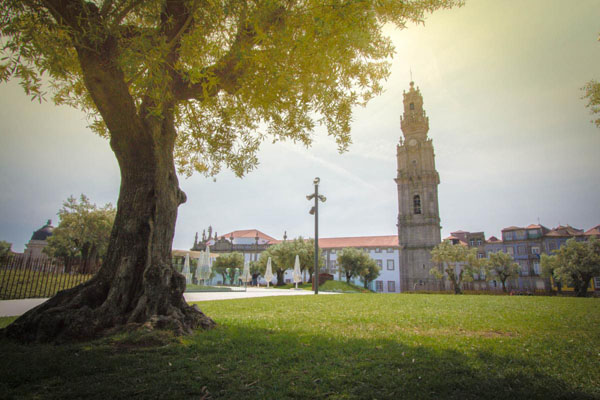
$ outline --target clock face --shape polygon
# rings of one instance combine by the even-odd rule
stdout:
[[[408,142],[409,146],[415,146],[417,143],[416,139],[412,138],[414,139],[412,139]]]

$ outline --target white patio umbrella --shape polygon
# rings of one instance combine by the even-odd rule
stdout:
[[[252,279],[249,268],[249,263],[247,260],[244,264],[244,266],[241,278],[246,283],[251,281]]]
[[[267,261],[266,271],[264,277],[267,282],[267,287],[269,287],[269,283],[270,283],[274,276],[272,272],[271,257],[269,257]]]
[[[187,253],[186,256],[184,263],[182,274],[186,277],[186,284],[191,284],[190,264],[190,260],[189,253]]]
[[[299,257],[300,256],[296,255],[295,260],[293,275],[293,281],[295,284],[297,290],[298,287],[298,283],[302,282],[302,279],[300,265]]]

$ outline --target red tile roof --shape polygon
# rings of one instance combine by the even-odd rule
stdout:
[[[568,225],[566,226],[559,225],[559,226],[553,229],[545,235],[547,236],[556,237],[566,237],[581,236],[584,234],[583,230],[575,228],[572,227]]]
[[[228,239],[233,235],[234,239],[237,238],[255,238],[258,234],[258,238],[266,240],[270,242],[277,242],[277,239],[274,238],[267,235],[262,232],[255,229],[248,230],[238,230],[225,234],[220,237]]]
[[[590,236],[594,235],[600,237],[600,225],[598,225],[590,229],[584,233],[586,236]]]
[[[491,242],[503,242],[497,238],[498,237],[492,236],[486,241]]]
[[[399,247],[398,239],[398,235],[391,235],[387,236],[374,236],[352,237],[326,238],[319,238],[319,247],[324,248],[334,248],[357,247]]]

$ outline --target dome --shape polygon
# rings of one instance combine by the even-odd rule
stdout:
[[[36,240],[45,241],[48,237],[52,235],[54,228],[51,224],[53,222],[50,220],[48,220],[45,226],[42,227],[33,233],[31,240]]]

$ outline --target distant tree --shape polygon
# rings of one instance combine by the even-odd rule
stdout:
[[[79,201],[72,196],[67,199],[58,213],[61,222],[54,230],[52,235],[47,239],[48,244],[42,251],[49,256],[62,258],[68,267],[74,259],[80,259],[84,265],[84,270],[88,270],[88,265],[96,263],[105,257],[116,213],[114,207],[109,203],[101,208],[90,202],[87,196],[81,194]]]
[[[487,262],[487,280],[498,279],[501,283],[503,292],[507,292],[506,281],[511,278],[518,277],[520,270],[520,266],[513,260],[512,256],[507,253],[501,251],[499,252],[491,253]]]
[[[261,274],[265,274],[267,261],[270,256],[271,260],[272,271],[275,275],[277,280],[276,286],[281,286],[285,284],[284,279],[285,270],[293,268],[295,255],[295,249],[296,247],[292,241],[283,241],[267,248],[264,252],[262,252],[258,261],[261,269]]]
[[[548,256],[543,259],[542,269],[552,270],[553,276],[560,282],[574,287],[575,292],[578,297],[586,297],[589,285],[592,278],[596,276],[600,276],[600,240],[592,236],[588,241],[577,241],[571,237],[554,255]]]
[[[431,253],[431,258],[434,263],[439,263],[441,268],[434,267],[430,270],[430,274],[435,276],[439,279],[446,277],[452,284],[455,294],[462,294],[462,282],[473,280],[474,275],[480,271],[480,262],[477,258],[477,248],[470,249],[467,247],[459,244],[454,246],[450,241],[445,241],[435,246]]]
[[[11,253],[11,250],[12,244],[1,239],[0,244],[0,261],[4,261]]]
[[[309,275],[309,282],[311,282],[314,271],[314,256],[315,250],[314,239],[303,239],[301,236],[293,240],[293,246],[294,258],[297,254],[299,257],[301,271],[307,271]],[[321,249],[319,247],[319,254],[318,259],[319,269],[324,266],[324,260]],[[295,257],[294,260],[295,263]]]
[[[338,254],[337,259],[339,267],[346,277],[346,282],[349,283],[352,278],[362,276],[368,268],[372,260],[366,252],[358,249],[349,247],[341,250]]]
[[[370,258],[365,262],[362,270],[359,274],[364,285],[364,288],[367,289],[370,282],[371,282],[379,276],[381,268],[377,265],[376,261]]]
[[[220,254],[215,260],[212,267],[213,271],[218,274],[222,275],[224,285],[226,282],[229,277],[230,284],[233,284],[235,274],[234,269],[238,268],[242,268],[244,264],[244,257],[241,253],[237,252],[228,253]]]
[[[592,114],[600,114],[600,82],[594,80],[590,80],[582,89],[585,93],[583,98],[588,100],[587,106],[590,110]],[[592,121],[596,124],[597,127],[600,127],[600,117]],[[600,37],[599,35],[598,41],[600,41]]]
[[[562,285],[561,278],[556,272],[560,266],[559,261],[557,257],[553,255],[549,255],[544,253],[545,254],[541,254],[540,264],[542,270],[541,275],[552,280],[556,286],[558,293],[562,293]]]
[[[585,92],[584,96],[588,101],[587,107],[589,108],[592,114],[600,114],[600,82],[594,80],[590,81],[582,88]],[[600,127],[600,116],[592,121],[596,124],[597,127]]]

